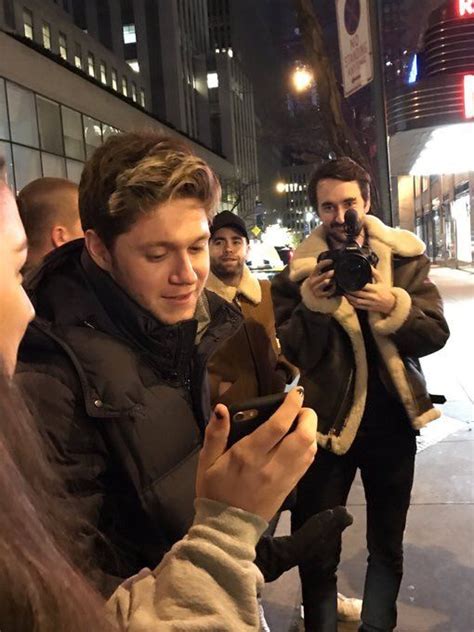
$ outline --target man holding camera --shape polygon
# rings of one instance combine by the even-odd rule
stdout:
[[[300,368],[308,406],[316,410],[319,418],[318,441],[322,449],[316,461],[299,485],[297,506],[293,512],[292,528],[296,529],[312,514],[346,502],[356,471],[360,469],[367,505],[367,542],[369,554],[363,599],[361,631],[392,631],[397,623],[396,601],[402,576],[403,537],[413,481],[417,431],[440,415],[431,404],[418,359],[443,347],[449,334],[439,293],[428,277],[429,263],[423,243],[409,231],[389,228],[370,213],[370,175],[351,159],[344,157],[322,165],[314,174],[308,186],[310,200],[322,222],[297,249],[291,265],[274,279],[272,288],[278,334],[286,357]],[[336,632],[336,565],[319,568],[302,565],[301,572],[306,631]],[[340,556],[340,540],[335,559]]]

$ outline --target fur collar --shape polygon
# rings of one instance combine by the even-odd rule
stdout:
[[[370,247],[379,257],[379,270],[387,283],[391,283],[391,255],[396,254],[406,257],[411,257],[423,254],[425,250],[425,245],[416,235],[409,231],[397,228],[395,229],[385,225],[381,220],[372,215],[367,215],[364,222]],[[310,275],[316,264],[319,254],[328,249],[324,226],[320,225],[300,244],[296,250],[290,266],[290,280],[297,282],[302,280]],[[390,262],[387,261],[387,254],[390,254]],[[389,263],[390,268],[386,268]]]
[[[262,291],[258,279],[254,276],[246,265],[244,265],[242,277],[238,287],[230,286],[222,282],[217,276],[210,272],[207,282],[206,287],[217,294],[226,301],[233,302],[235,299],[243,296],[254,305],[258,305],[262,299]]]

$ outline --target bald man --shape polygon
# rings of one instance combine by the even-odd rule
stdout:
[[[76,184],[65,179],[48,177],[44,177],[33,181],[24,187],[18,195],[18,206],[28,240],[28,256],[25,269],[29,271],[38,266],[49,252],[72,240],[84,237],[79,217],[78,200],[78,188]]]

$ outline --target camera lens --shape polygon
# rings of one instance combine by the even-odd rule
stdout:
[[[347,254],[337,262],[335,273],[339,287],[345,292],[353,292],[361,289],[372,280],[372,275],[370,265],[366,258],[362,254],[355,253],[353,254]]]

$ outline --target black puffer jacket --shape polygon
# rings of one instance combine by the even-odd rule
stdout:
[[[199,344],[195,345],[198,322],[192,319],[173,326],[164,326],[127,296],[109,276],[95,265],[84,250],[82,241],[76,241],[53,253],[30,283],[29,291],[37,312],[37,320],[30,326],[20,352],[18,379],[42,427],[52,441],[55,459],[68,486],[85,518],[107,538],[107,545],[99,535],[88,535],[89,552],[104,574],[98,583],[104,594],[110,593],[117,583],[145,566],[154,567],[171,545],[183,536],[192,522],[196,463],[204,427],[209,415],[209,397],[206,376],[206,361],[220,342],[234,333],[242,321],[238,311],[211,292],[205,296],[211,320]]]

